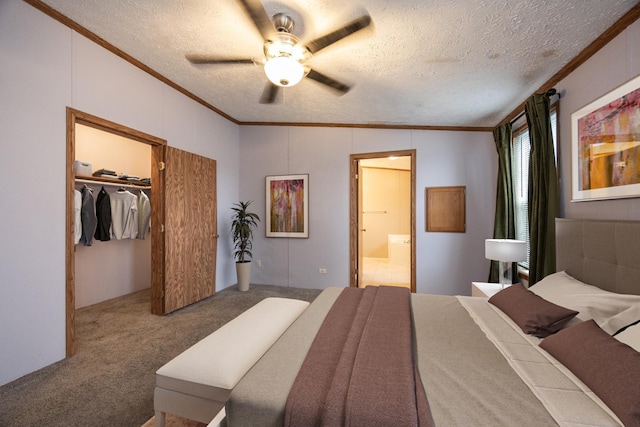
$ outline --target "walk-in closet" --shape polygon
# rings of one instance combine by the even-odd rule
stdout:
[[[216,160],[168,146],[165,140],[68,107],[67,119],[66,322],[67,357],[75,354],[75,311],[80,308],[150,288],[150,313],[160,315],[169,313],[215,294],[217,238],[217,185]],[[100,212],[98,198],[108,194],[112,202],[125,203],[124,209],[112,213],[112,228],[99,225],[95,215],[96,228],[99,232],[83,230],[83,204]],[[133,219],[150,210],[150,223]],[[141,199],[146,196],[149,205],[140,204]],[[85,214],[89,219],[94,218],[95,212]],[[120,218],[117,225],[113,218]]]
[[[74,237],[75,251],[75,309],[81,308],[151,287],[151,235],[149,231],[151,210],[151,145],[81,124],[76,124],[75,129],[75,205]]]

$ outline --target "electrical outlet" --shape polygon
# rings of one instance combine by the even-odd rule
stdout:
[[[327,269],[325,268],[319,268],[319,273],[324,274],[328,273],[327,272]]]
[[[258,260],[256,261],[257,267],[262,267],[262,262],[261,260]]]

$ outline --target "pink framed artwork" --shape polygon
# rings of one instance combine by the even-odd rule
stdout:
[[[572,201],[582,201],[621,198],[640,197],[640,75],[572,114]]]
[[[308,180],[308,174],[295,175],[266,176],[266,237],[308,238],[308,220],[309,216],[308,199],[309,195]]]

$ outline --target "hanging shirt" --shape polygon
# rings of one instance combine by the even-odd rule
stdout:
[[[96,207],[97,227],[94,236],[96,240],[103,241],[110,241],[111,217],[111,208],[110,197],[106,190],[102,187],[96,198]]]
[[[111,213],[111,238],[118,240],[132,238],[136,238],[138,225],[138,200],[137,196],[130,192],[125,190],[118,190],[110,195]]]
[[[144,191],[140,190],[140,194],[138,198],[138,239],[145,239],[148,233],[150,225],[151,215],[151,206],[149,198]]]
[[[82,199],[82,194],[79,190],[74,190],[74,244],[79,244],[82,234],[82,223],[81,219]]]
[[[91,246],[97,222],[95,211],[94,200],[92,191],[89,187],[84,187],[81,192],[82,197],[81,214],[82,232],[80,240],[84,246]]]

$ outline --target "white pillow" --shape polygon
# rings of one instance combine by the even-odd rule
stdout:
[[[565,272],[561,271],[547,276],[530,288],[530,290],[546,300],[556,304],[580,312],[577,316],[565,326],[568,327],[581,321],[592,319],[604,330],[610,334],[614,334],[621,328],[632,323],[640,318],[640,295],[619,294],[603,290],[595,286],[586,284],[572,277]]]
[[[636,351],[640,352],[640,323],[639,323],[625,329],[625,330],[616,335],[615,334],[615,338],[624,343],[635,349]]]
[[[625,310],[603,322],[601,328],[611,334],[615,334],[616,332],[628,325],[640,319],[640,302]]]

